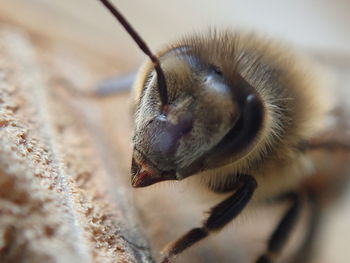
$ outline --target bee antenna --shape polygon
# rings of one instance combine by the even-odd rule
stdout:
[[[145,42],[118,10],[112,5],[110,1],[106,0],[99,0],[113,15],[125,29],[133,39],[140,48],[151,60],[154,65],[157,74],[158,88],[163,112],[166,112],[168,105],[168,99],[166,83],[163,70],[161,68],[159,59],[153,54]]]

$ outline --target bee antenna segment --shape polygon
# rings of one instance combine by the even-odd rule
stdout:
[[[168,106],[168,99],[166,83],[164,73],[160,65],[160,61],[151,51],[145,42],[130,24],[118,10],[112,5],[110,1],[106,0],[99,0],[112,14],[119,22],[129,34],[133,39],[139,47],[151,60],[154,65],[157,75],[158,89],[161,102],[162,106],[162,112],[166,113]]]

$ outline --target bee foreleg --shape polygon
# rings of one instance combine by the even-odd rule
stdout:
[[[94,90],[94,95],[99,96],[108,96],[118,94],[124,92],[130,91],[133,85],[134,81],[136,77],[136,74],[137,73],[133,72],[128,74],[109,79],[103,81],[98,84],[95,91]]]
[[[301,198],[299,193],[290,192],[287,196],[292,202],[290,207],[285,214],[281,220],[273,233],[270,238],[268,242],[267,251],[261,256],[259,258],[255,263],[269,263],[273,262],[273,258],[275,258],[284,246],[290,235],[299,217],[301,208]]]
[[[217,205],[212,208],[210,212],[210,216],[205,220],[202,227],[193,229],[188,232],[176,241],[169,246],[164,252],[164,256],[161,262],[166,263],[170,262],[175,256],[179,254],[183,251],[207,236],[212,232],[217,231],[221,229],[227,224],[235,218],[245,207],[250,200],[257,186],[256,180],[252,177],[248,175],[241,175],[240,177],[241,185],[234,194],[229,197]]]
[[[303,146],[304,150],[325,150],[329,151],[340,150],[350,151],[350,144],[346,142],[334,141],[322,141],[314,140],[316,141],[311,141],[303,144],[305,145]]]
[[[321,222],[323,214],[322,207],[319,202],[319,196],[312,192],[308,191],[307,196],[309,201],[310,213],[308,219],[305,235],[291,262],[291,263],[295,263],[304,262],[302,263],[310,262],[313,255],[315,242],[318,239],[314,237],[317,235]]]

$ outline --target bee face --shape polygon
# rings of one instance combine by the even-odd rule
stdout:
[[[220,65],[213,65],[209,62],[198,58],[195,54],[191,54],[187,48],[165,53],[160,59],[167,83],[169,102],[165,112],[160,111],[160,102],[155,72],[150,71],[138,104],[136,112],[135,130],[133,139],[134,149],[132,170],[133,186],[145,186],[160,181],[172,179],[181,179],[188,176],[189,168],[223,138],[236,122],[240,115],[239,106],[235,98],[234,89],[229,81],[219,69]]]

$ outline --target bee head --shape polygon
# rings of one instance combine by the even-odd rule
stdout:
[[[237,158],[249,150],[262,127],[264,107],[261,100],[255,90],[241,76],[236,70],[234,48],[224,33],[221,37],[214,33],[211,38],[201,37],[190,38],[186,44],[170,49],[159,57],[155,56],[144,41],[126,19],[112,4],[109,0],[99,0],[120,23],[139,47],[152,61],[153,69],[148,71],[146,80],[142,85],[142,90],[137,107],[135,119],[135,127],[133,140],[134,148],[132,163],[132,186],[137,187],[146,186],[163,180],[180,180],[202,170],[221,165],[233,160],[232,155]]]
[[[170,51],[162,55],[160,59],[166,82],[168,102],[165,108],[160,99],[157,75],[154,70],[150,70],[145,81],[135,114],[135,126],[133,140],[134,148],[132,164],[132,186],[141,187],[165,180],[180,180],[192,174],[208,168],[209,164],[208,160],[222,150],[214,150],[230,132],[240,119],[247,103],[249,92],[246,87],[241,87],[248,84],[240,78],[229,76],[224,66],[219,64],[213,64],[194,53],[186,47],[182,47]],[[222,158],[220,154],[215,158]],[[256,101],[251,95],[250,99]]]

